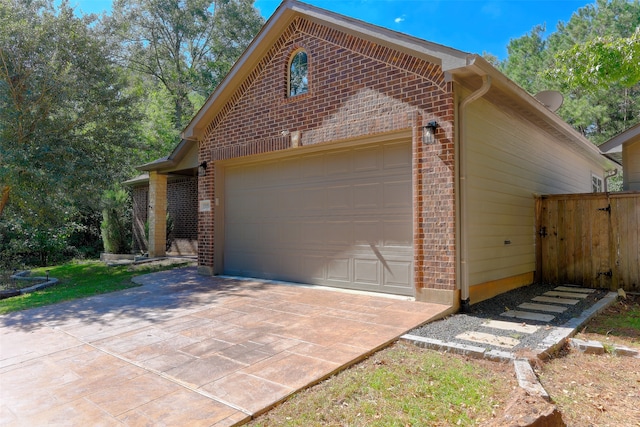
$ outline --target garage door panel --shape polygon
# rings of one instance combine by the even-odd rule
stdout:
[[[297,248],[300,245],[301,239],[300,223],[296,222],[290,222],[285,225],[280,224],[278,228],[278,232],[280,237],[281,246],[284,250]]]
[[[297,243],[302,247],[306,247],[318,249],[325,245],[325,225],[323,221],[309,221],[300,224],[300,241]]]
[[[354,208],[357,210],[365,210],[363,209],[375,210],[379,209],[381,203],[380,202],[382,198],[382,185],[376,182],[375,183],[357,184],[353,186]]]
[[[372,259],[354,258],[354,282],[357,283],[369,285],[378,285],[381,283],[380,278],[379,263],[377,259]]]
[[[367,221],[359,220],[353,222],[354,232],[354,245],[357,247],[369,247],[372,245],[377,246],[381,244],[383,232],[381,227],[382,221]]]
[[[411,208],[412,198],[410,183],[410,179],[404,181],[384,182],[383,192],[384,208],[387,209],[407,209]]]
[[[295,188],[293,189],[281,189],[273,190],[274,195],[274,199],[278,200],[278,206],[273,208],[281,215],[292,216],[296,215],[297,210],[300,208],[300,202],[303,191],[299,189]]]
[[[262,180],[261,184],[270,186],[274,185],[278,185],[283,182],[294,182],[300,178],[300,164],[294,159],[285,159],[280,161],[272,163],[265,174],[269,178],[266,182]]]
[[[229,274],[253,276],[407,295],[413,295],[412,276],[413,260],[411,170],[411,143],[377,144],[299,155],[288,158],[225,168],[225,223],[224,268]]]
[[[299,196],[298,200],[299,202],[295,208],[293,208],[290,214],[300,213],[308,215],[311,213],[314,214],[322,213],[325,209],[326,203],[326,188],[307,188],[309,189],[302,190],[298,192]]]
[[[327,176],[333,176],[350,174],[351,170],[351,151],[347,150],[337,150],[339,151],[334,151],[325,155],[325,160],[326,170]]]
[[[316,155],[310,155],[303,158],[300,162],[302,173],[302,178],[320,178],[325,176],[325,168],[324,155],[320,154]]]
[[[301,264],[302,270],[312,281],[312,283],[321,283],[326,277],[325,271],[326,265],[326,261],[325,257],[321,256],[311,255],[301,255]]]
[[[352,186],[348,185],[344,185],[340,186],[332,186],[327,189],[327,210],[347,210],[352,209],[353,204],[352,197]]]
[[[384,272],[384,284],[388,287],[394,287],[405,288],[411,284],[412,278],[412,263],[408,261],[399,261],[387,260]]]
[[[406,227],[407,220],[388,220],[383,222],[383,247],[390,248],[396,247],[401,248],[412,248],[413,240],[412,230]]]
[[[406,144],[402,143],[391,143],[383,145],[383,150],[384,151],[383,158],[384,160],[383,165],[384,169],[404,169],[409,168],[411,171],[411,151],[406,149]]]
[[[353,246],[353,226],[351,222],[347,221],[328,221],[326,227],[326,245],[329,247],[348,248]]]
[[[351,259],[347,257],[341,258],[331,258],[328,263],[327,276],[328,281],[335,281],[342,282],[348,284],[351,280]]]

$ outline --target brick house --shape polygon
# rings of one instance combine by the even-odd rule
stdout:
[[[420,300],[450,304],[454,309],[533,282],[535,268],[535,195],[540,194],[591,192],[592,175],[602,177],[617,166],[565,122],[479,56],[438,45],[291,0],[284,1],[181,135],[183,140],[169,157],[140,168],[149,173],[150,254],[162,254],[164,246],[166,187],[170,173],[198,167],[198,263],[201,274],[240,275],[410,296]]]

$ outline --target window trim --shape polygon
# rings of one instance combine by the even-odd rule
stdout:
[[[592,193],[604,192],[604,181],[603,177],[595,173],[591,173],[591,185]]]

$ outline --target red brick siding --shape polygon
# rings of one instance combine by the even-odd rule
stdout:
[[[174,180],[170,180],[167,185],[167,211],[174,221],[174,226],[172,234],[173,242],[168,252],[184,254],[191,254],[197,252],[198,228],[198,216],[197,212],[198,206],[198,183],[197,178],[191,177],[187,177]]]
[[[453,138],[454,103],[451,83],[445,82],[443,72],[439,66],[380,45],[304,20],[294,21],[244,83],[240,85],[231,100],[212,121],[200,146],[200,158],[209,162],[288,148],[290,144],[281,135],[282,130],[302,132],[302,146],[413,128],[414,182],[414,214],[415,284],[419,288],[455,289],[454,145]],[[301,47],[307,51],[309,60],[309,93],[287,98],[287,67],[291,53]],[[200,214],[200,265],[212,267],[214,254],[214,231],[212,214]],[[421,141],[421,125],[431,120],[438,120],[437,144],[424,146]],[[206,179],[201,179],[199,199],[214,199],[213,175],[208,169]]]
[[[133,252],[147,252],[147,240],[145,236],[145,223],[148,218],[148,197],[149,191],[148,184],[144,186],[137,186],[132,188],[133,216],[133,246],[132,248]]]
[[[194,176],[174,179],[170,178],[167,184],[167,211],[174,221],[173,242],[168,252],[184,254],[193,254],[197,252],[198,229],[198,216],[197,212],[198,198],[198,181]],[[145,224],[148,219],[148,186],[138,186],[133,188],[133,252],[146,252],[148,248],[145,233]]]

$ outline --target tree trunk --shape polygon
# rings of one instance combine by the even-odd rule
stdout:
[[[2,215],[2,213],[8,201],[9,195],[11,188],[10,186],[6,185],[2,187],[2,194],[0,200],[0,218]]]

